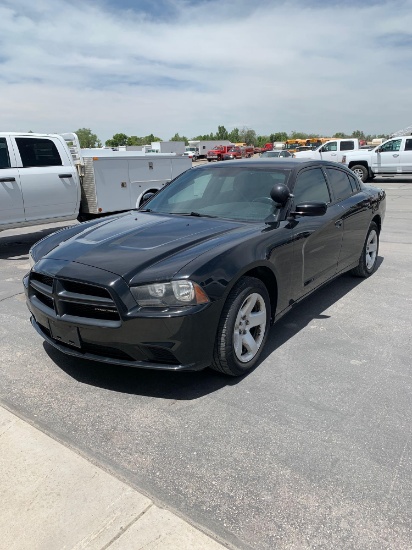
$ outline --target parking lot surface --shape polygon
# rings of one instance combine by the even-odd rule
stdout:
[[[198,373],[151,372],[104,365],[66,357],[43,342],[31,327],[20,280],[28,269],[29,246],[59,226],[52,225],[0,232],[0,404],[156,501],[233,546],[243,549],[377,549],[409,550],[412,546],[412,373],[411,369],[412,241],[412,179],[377,179],[373,181],[387,191],[387,212],[381,236],[378,271],[366,281],[344,275],[304,301],[272,328],[261,366],[242,379],[230,379],[208,370]]]

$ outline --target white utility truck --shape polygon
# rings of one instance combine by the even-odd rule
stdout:
[[[155,192],[178,175],[191,167],[191,159],[173,154],[148,154],[138,151],[113,151],[109,149],[81,149],[77,135],[73,133],[61,134],[15,133],[0,133],[0,230],[75,219],[84,220],[117,212],[126,211],[140,206],[143,195],[147,192]]]

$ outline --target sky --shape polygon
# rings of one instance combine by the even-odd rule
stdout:
[[[334,133],[361,130],[368,134],[389,134],[412,124],[412,0],[268,0],[257,2],[250,0],[82,0],[0,0],[0,131],[71,132],[79,128],[89,128],[103,143],[117,133],[140,136],[153,134],[166,141],[177,133],[188,138],[217,131],[222,124],[227,130],[249,128],[262,135],[283,131],[298,131],[328,136]]]

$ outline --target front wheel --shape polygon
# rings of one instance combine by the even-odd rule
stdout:
[[[367,278],[376,270],[379,246],[379,232],[377,224],[373,222],[370,225],[361,255],[358,266],[352,270],[352,274],[359,277]]]
[[[212,368],[217,371],[234,376],[241,376],[253,368],[256,364],[260,356],[268,334],[270,323],[270,301],[268,292],[265,285],[258,279],[250,277],[244,277],[239,280],[230,293],[224,306],[218,328],[213,357]]]
[[[369,177],[369,173],[367,168],[363,165],[354,165],[351,169],[362,181],[362,182],[366,183]]]

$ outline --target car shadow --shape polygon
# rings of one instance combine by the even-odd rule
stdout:
[[[210,369],[194,372],[184,372],[162,371],[119,366],[102,363],[71,357],[60,352],[46,342],[42,345],[50,359],[67,374],[81,383],[98,387],[112,391],[123,393],[141,395],[171,400],[194,400],[214,392],[226,386],[235,386],[252,373],[254,369],[241,377],[231,377],[220,374]],[[362,283],[363,279],[346,274],[329,283],[299,304],[276,324],[276,329],[271,331],[260,361],[256,368],[276,349],[299,332],[315,319],[328,318],[323,312],[347,294],[357,286]],[[378,268],[384,258],[378,257]]]
[[[45,237],[70,225],[62,225],[61,223],[58,225],[53,225],[41,229],[29,231],[30,227],[25,230],[28,232],[16,233],[17,229],[11,230],[5,230],[0,233],[0,259],[5,260],[19,256],[23,259],[28,259],[28,254],[31,247],[37,242]]]
[[[261,357],[261,362],[267,358],[271,353],[290,339],[316,319],[329,319],[330,315],[322,313],[363,282],[365,279],[353,276],[349,273],[345,273],[324,286],[315,292],[298,304],[291,310],[279,321],[272,328]],[[383,262],[383,257],[379,256],[377,260],[377,270]]]

